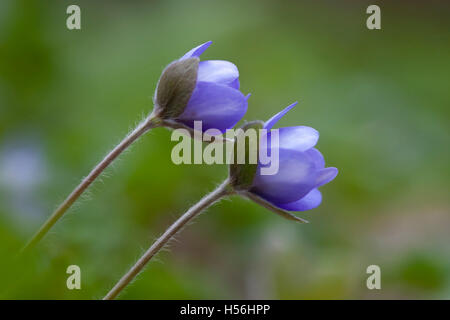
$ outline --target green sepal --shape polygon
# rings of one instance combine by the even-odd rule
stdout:
[[[247,190],[251,188],[257,169],[259,157],[259,149],[260,131],[263,127],[264,123],[258,120],[245,123],[237,132],[235,139],[233,154],[233,161],[229,167],[230,183],[235,190]],[[245,164],[239,164],[237,156],[238,144],[239,139],[243,139],[245,137]],[[257,138],[257,143],[249,143],[250,139],[244,136],[246,131],[250,129],[256,130]],[[250,154],[255,151],[257,160],[256,163],[250,163]]]
[[[175,61],[168,65],[162,73],[157,86],[155,98],[155,114],[162,119],[172,119],[177,117],[182,114],[196,86],[199,63],[199,58],[195,57]]]
[[[269,210],[277,214],[286,219],[291,220],[302,223],[309,223],[308,221],[297,216],[293,214],[286,210],[279,208],[273,204],[261,197],[256,194],[249,192],[243,191],[245,192],[239,193],[243,196],[246,197],[251,200]]]

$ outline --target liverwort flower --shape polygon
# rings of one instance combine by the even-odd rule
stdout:
[[[190,208],[167,229],[147,250],[131,268],[106,295],[103,299],[108,300],[116,298],[122,291],[143,269],[148,262],[185,226],[207,208],[222,199],[235,194],[243,196],[288,219],[300,222],[308,222],[289,212],[292,211],[303,211],[315,208],[321,203],[322,197],[318,188],[334,179],[337,174],[337,169],[332,167],[326,168],[322,154],[314,147],[318,140],[319,134],[315,129],[303,126],[288,127],[279,129],[272,129],[276,122],[288,112],[296,103],[289,106],[274,116],[266,122],[254,121],[244,124],[235,139],[234,150],[238,150],[239,139],[246,136],[247,130],[255,130],[259,133],[253,143],[249,142],[244,148],[246,161],[233,161],[230,166],[229,177],[213,191],[205,196]],[[259,156],[255,163],[248,161],[255,150],[258,155],[276,153],[279,157],[272,161],[278,160],[278,170],[272,174],[266,174],[263,169],[273,164],[269,163],[265,164]],[[235,160],[237,159],[237,152],[233,153]]]
[[[193,130],[194,121],[202,121],[202,131],[214,128],[223,133],[226,129],[231,128],[243,117],[247,109],[247,98],[239,90],[239,73],[237,67],[230,62],[221,60],[200,61],[199,56],[210,46],[211,42],[207,42],[191,50],[179,59],[169,64],[162,73],[155,92],[153,112],[132,131],[94,167],[91,171],[57,208],[31,239],[24,249],[30,248],[39,242],[72,205],[111,163],[138,138],[151,129],[162,126],[172,128],[186,128],[195,137]]]
[[[202,121],[202,130],[205,131],[212,128],[220,130],[222,133],[231,128],[243,117],[247,109],[247,97],[240,92],[239,73],[237,68],[232,62],[221,60],[214,60],[200,61],[199,56],[210,46],[211,41],[192,49],[179,59],[168,65],[161,75],[154,97],[155,108],[152,116],[162,121],[163,125],[174,128],[183,127],[191,131],[194,127],[194,121]]]
[[[298,103],[294,103],[283,110],[264,123],[258,125],[264,129],[268,130],[266,139],[260,139],[260,148],[269,155],[275,151],[278,155],[278,171],[274,174],[263,174],[262,170],[270,164],[263,164],[259,161],[257,165],[239,164],[230,165],[230,174],[234,188],[240,194],[287,218],[299,221],[305,221],[287,212],[289,211],[305,211],[318,207],[322,200],[322,195],[318,188],[334,179],[339,171],[333,167],[325,168],[324,156],[314,147],[318,140],[319,134],[315,129],[304,126],[287,127],[278,129],[278,142],[274,147],[271,143],[272,128],[285,114]]]

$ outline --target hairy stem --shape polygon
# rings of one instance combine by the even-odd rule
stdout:
[[[64,214],[71,206],[107,167],[124,151],[135,141],[142,135],[150,129],[160,125],[159,121],[151,116],[141,123],[118,144],[113,150],[109,152],[103,160],[99,163],[93,169],[69,195],[52,214],[35,234],[22,250],[22,252],[29,250],[37,244],[47,233],[51,228]]]
[[[124,275],[103,299],[104,300],[112,300],[140,273],[145,266],[168,242],[171,238],[191,220],[198,215],[204,210],[223,197],[232,193],[232,192],[229,186],[229,181],[227,180],[214,190],[214,191],[207,195],[194,205],[168,228],[151,246],[129,271]]]

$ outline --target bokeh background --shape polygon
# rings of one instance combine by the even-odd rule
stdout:
[[[449,130],[450,14],[448,3],[428,1],[181,1],[39,1],[5,0],[0,2],[0,299],[100,299],[153,241],[174,219],[227,176],[226,165],[174,165],[171,161],[170,131],[158,128],[145,136],[114,164],[25,261],[15,258],[17,252],[56,206],[92,167],[152,108],[151,98],[162,67],[202,42],[214,40],[202,59],[227,59],[239,66],[243,91],[252,93],[246,120],[266,119],[295,100],[301,101],[278,125],[309,125],[321,131],[318,147],[330,165],[340,169],[337,179],[322,188],[324,203],[318,208],[300,215],[312,223],[303,225],[288,222],[255,204],[236,197],[215,205],[179,234],[176,241],[152,263],[120,297],[126,299],[333,299],[450,298]],[[369,31],[365,26],[367,5],[376,4],[381,6],[382,30]],[[66,289],[66,268],[75,263],[82,270],[82,290]],[[66,30],[67,5],[78,4],[81,8],[82,30]],[[381,268],[382,290],[366,289],[366,267],[377,264]]]

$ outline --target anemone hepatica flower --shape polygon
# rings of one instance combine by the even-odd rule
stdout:
[[[104,299],[114,299],[135,277],[154,256],[189,222],[197,216],[204,210],[221,199],[236,194],[246,197],[274,212],[288,219],[300,222],[308,222],[290,213],[290,211],[303,211],[315,208],[321,203],[322,197],[318,187],[333,180],[337,174],[337,168],[325,168],[324,158],[318,150],[314,148],[319,136],[318,132],[312,128],[303,126],[289,127],[272,130],[277,121],[287,113],[295,104],[286,108],[264,123],[260,121],[254,121],[244,124],[235,139],[235,151],[239,150],[238,140],[246,135],[250,129],[266,129],[259,132],[254,140],[246,145],[245,152],[246,158],[250,159],[251,152],[257,150],[259,155],[271,153],[278,154],[274,161],[278,160],[277,171],[269,174],[263,172],[264,167],[271,164],[264,165],[259,157],[255,163],[241,163],[234,161],[230,166],[229,177],[213,191],[196,203],[171,225],[149,248],[136,263],[117,283],[108,293]]]
[[[279,169],[277,173],[273,175],[262,175],[261,170],[262,164],[259,165],[250,191],[264,198],[278,207],[291,211],[303,211],[312,209],[320,205],[322,198],[321,194],[318,188],[334,179],[339,171],[334,167],[325,168],[324,156],[314,147],[319,139],[319,133],[314,128],[303,126],[296,126],[294,127],[285,127],[279,129],[279,141],[278,145],[279,163]],[[264,124],[263,128],[269,130],[274,126],[276,122],[288,112],[296,104],[293,104],[274,116]]]
[[[231,128],[243,117],[247,109],[247,98],[239,90],[239,73],[237,67],[230,62],[221,60],[200,61],[199,56],[210,46],[211,42],[207,42],[191,50],[179,59],[168,65],[164,70],[158,82],[154,99],[154,108],[152,113],[133,130],[113,149],[107,154],[55,210],[30,240],[24,249],[31,248],[43,238],[52,227],[81,195],[113,161],[137,139],[151,129],[163,126],[171,128],[184,128],[193,134],[194,121],[201,121],[203,131],[213,128],[219,130],[223,133],[226,129]]]
[[[171,63],[163,72],[158,85],[155,96],[155,106],[154,115],[164,121],[167,126],[194,128],[194,121],[202,121],[202,131],[213,128],[224,132],[235,125],[244,115],[247,109],[247,97],[240,92],[239,73],[237,68],[232,62],[221,60],[215,60],[199,61],[200,55],[210,46],[211,42],[207,42],[187,52],[187,53],[179,59]]]
[[[270,164],[263,165],[260,161],[255,166],[244,169],[238,165],[233,166],[242,168],[231,170],[231,175],[235,182],[235,188],[243,195],[288,218],[304,221],[286,211],[306,211],[319,206],[322,200],[322,196],[318,188],[334,179],[339,171],[333,167],[325,168],[325,162],[321,153],[314,147],[318,140],[319,134],[315,129],[304,126],[287,127],[278,129],[278,143],[274,146],[270,143],[273,125],[297,104],[295,102],[262,124],[262,128],[267,130],[267,142],[261,138],[260,148],[265,148],[268,155],[274,152],[278,153],[278,171],[274,174],[263,174],[262,169]],[[238,177],[246,170],[245,179]]]

